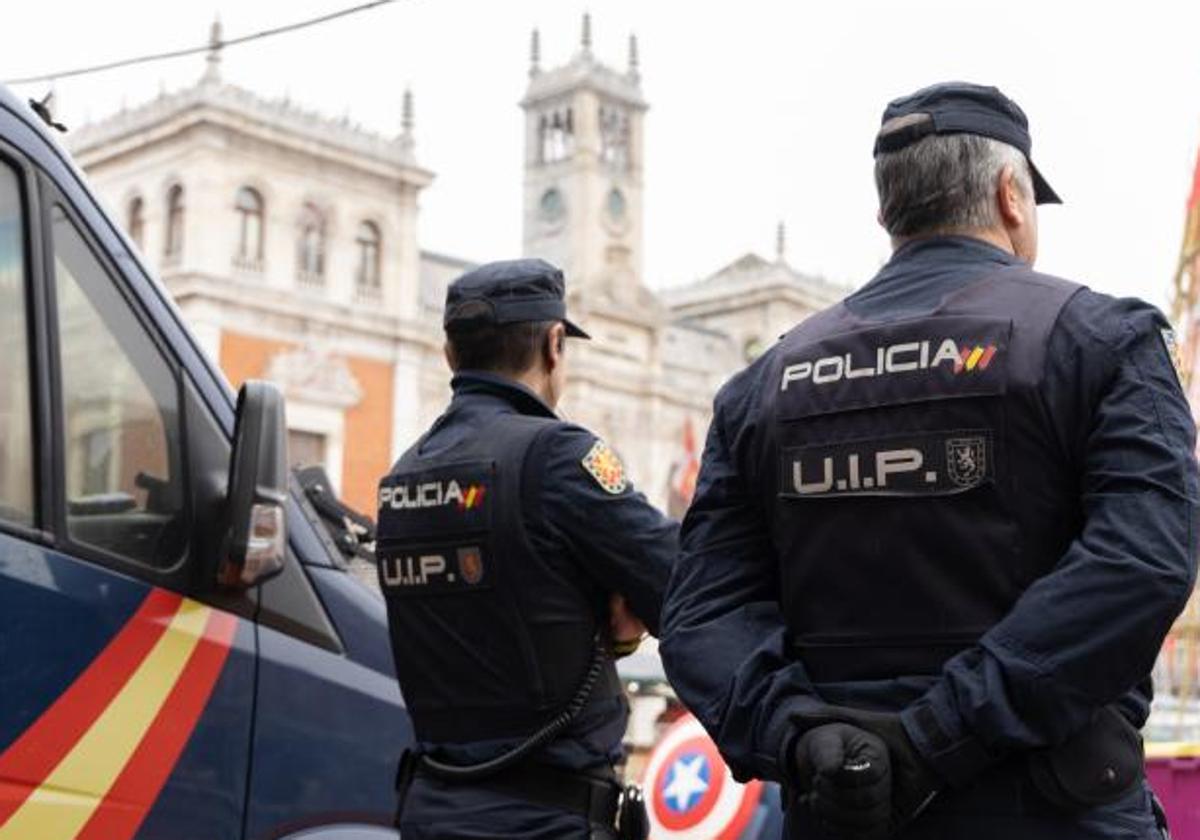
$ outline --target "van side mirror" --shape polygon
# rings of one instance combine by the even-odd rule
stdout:
[[[236,588],[249,588],[282,570],[286,554],[285,508],[288,484],[284,398],[278,388],[267,382],[251,380],[243,384],[238,395],[236,419],[225,512],[225,535],[218,567],[217,578],[220,585]]]

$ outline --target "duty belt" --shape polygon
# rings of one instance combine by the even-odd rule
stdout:
[[[548,808],[570,812],[585,817],[591,825],[612,829],[616,826],[622,788],[610,767],[595,771],[574,771],[542,764],[525,763],[506,770],[492,777],[467,783],[471,787],[495,792]],[[413,775],[424,783],[452,788],[460,785],[424,772],[418,764]]]

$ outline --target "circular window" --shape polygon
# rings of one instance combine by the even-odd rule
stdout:
[[[619,189],[613,188],[609,193],[607,199],[607,210],[610,217],[615,221],[623,221],[626,211],[626,199]]]
[[[565,203],[561,192],[556,188],[550,188],[543,193],[539,202],[539,214],[544,221],[551,222],[556,222],[562,219],[566,212]]]

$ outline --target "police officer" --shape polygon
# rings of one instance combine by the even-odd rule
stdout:
[[[790,796],[789,836],[1060,840],[1158,837],[1151,793],[1143,780],[1140,734],[1151,701],[1150,671],[1164,636],[1192,589],[1197,551],[1197,483],[1193,423],[1171,357],[1173,337],[1162,315],[1140,300],[1119,300],[1032,270],[1037,251],[1037,204],[1060,201],[1031,161],[1028,122],[1018,106],[994,88],[950,82],[890,102],[874,145],[880,222],[892,237],[893,257],[865,287],[796,327],[720,391],[664,612],[663,658],[673,685],[714,736],[737,776],[780,780]]]
[[[658,635],[661,599],[677,548],[677,524],[661,515],[632,486],[616,453],[590,431],[558,419],[554,410],[564,390],[568,337],[589,338],[566,317],[563,273],[543,260],[527,259],[486,264],[453,281],[447,293],[444,323],[453,397],[446,411],[399,460],[381,484],[377,552],[397,671],[420,749],[401,762],[399,823],[405,840],[453,838],[599,838],[612,836],[620,790],[612,765],[619,759],[628,708],[613,662],[613,652],[628,652],[644,629]]]

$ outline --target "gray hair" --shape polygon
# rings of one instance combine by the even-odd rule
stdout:
[[[1018,187],[1026,197],[1034,194],[1029,162],[1020,150],[997,140],[972,134],[934,134],[896,151],[876,155],[875,178],[880,204],[880,221],[891,236],[903,237],[961,229],[987,229],[1000,223],[995,197],[997,179],[1005,165],[1012,165]],[[881,133],[886,134],[892,127],[890,122]]]

